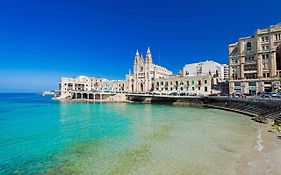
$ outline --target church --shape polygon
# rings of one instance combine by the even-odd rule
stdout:
[[[154,89],[154,83],[155,79],[165,78],[165,77],[173,75],[171,71],[165,68],[160,66],[153,63],[152,55],[149,47],[148,46],[145,59],[144,59],[137,49],[134,60],[133,73],[129,72],[128,76],[127,74],[126,76],[127,90],[129,92],[152,92]]]

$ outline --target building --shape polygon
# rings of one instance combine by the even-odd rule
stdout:
[[[77,91],[81,91],[81,92],[85,91],[98,92],[112,92],[116,93],[125,92],[125,80],[108,80],[104,78],[100,78],[83,76],[80,76],[71,78],[63,77],[62,76],[60,83],[59,88],[60,86],[60,96],[63,98],[71,97],[73,92]]]
[[[152,56],[150,49],[151,48],[148,48],[145,60],[143,58],[139,53],[137,49],[134,60],[134,72],[132,73],[131,74],[130,70],[128,75],[126,75],[127,89],[128,92],[152,92],[154,89],[154,83],[155,79],[162,78],[172,75],[172,72],[165,68],[160,66],[153,63]]]
[[[219,81],[223,81],[227,79],[228,79],[228,65],[224,64],[220,64],[216,62],[212,61],[206,61],[202,62],[189,64],[186,64],[183,69],[183,75],[206,75],[208,74],[219,79]]]
[[[222,70],[221,75],[223,75],[222,78],[222,80],[226,80],[225,81],[229,79],[229,68],[228,64],[222,64],[222,68],[223,72]]]
[[[235,43],[228,45],[229,57],[229,93],[237,92],[246,93],[271,92],[276,92],[280,87],[280,83],[279,78],[281,74],[281,23],[262,29],[258,29],[253,36],[241,38]]]
[[[161,66],[157,65],[153,63],[152,56],[150,49],[148,47],[145,59],[141,56],[137,50],[134,58],[133,73],[131,71],[126,75],[125,80],[108,80],[104,78],[100,78],[92,77],[82,76],[71,78],[63,77],[60,82],[60,98],[70,98],[78,94],[80,98],[83,95],[88,96],[90,92],[98,92],[121,93],[147,93],[152,92],[164,94],[176,93],[179,94],[184,93],[193,94],[197,94],[206,95],[212,93],[212,82],[214,82],[210,73],[224,75],[221,71],[223,70],[221,65],[217,63],[214,65],[218,65],[220,71],[209,69],[208,70],[208,66],[201,66],[201,74],[197,73],[193,75],[173,75],[171,71]],[[216,62],[209,62],[205,65],[209,65],[208,63],[212,63],[211,65]]]
[[[154,83],[154,88],[155,86],[154,92],[161,94],[169,94],[173,93],[178,94],[183,94],[181,93],[192,95],[207,95],[211,93],[212,93],[211,85],[212,79],[211,75],[206,74],[208,75],[174,75],[156,79]]]

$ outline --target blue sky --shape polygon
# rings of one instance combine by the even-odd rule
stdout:
[[[252,35],[257,28],[263,28],[281,22],[280,0],[264,1],[257,0],[215,1],[209,1],[159,0],[155,1],[151,0],[109,0],[93,1],[79,0],[75,1],[71,0],[62,1],[58,0],[39,1],[19,0],[0,1],[0,92],[35,92],[57,88],[60,76],[71,76],[84,75],[105,77],[111,79],[124,79],[125,75],[132,66],[135,52],[137,47],[144,55],[148,46],[150,46],[154,62],[176,72],[185,65],[183,64],[206,60],[213,60],[223,63],[227,63],[227,45],[234,42],[240,37]]]

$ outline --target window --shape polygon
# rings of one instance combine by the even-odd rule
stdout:
[[[194,85],[194,80],[192,80],[192,84]]]
[[[250,51],[252,46],[251,42],[247,42],[246,46],[246,50],[249,51]]]
[[[198,87],[199,92],[201,88],[202,87]]]
[[[200,81],[199,79],[198,84],[201,85],[201,80]]]
[[[187,86],[189,86],[189,81],[187,81]]]
[[[275,39],[277,40],[281,40],[281,34],[275,34]]]
[[[263,54],[262,57],[263,60],[268,60],[269,58],[269,54]]]
[[[264,51],[268,51],[269,49],[269,45],[262,45],[262,50]]]
[[[231,62],[232,60],[232,63],[236,64],[234,63],[238,63],[238,62],[237,58],[232,58]]]
[[[207,84],[207,80],[205,80],[205,84]]]
[[[250,63],[255,61],[255,58],[253,57],[246,57],[245,59],[245,63],[246,62]]]
[[[192,87],[192,91],[194,91],[194,87]]]
[[[205,86],[205,92],[209,91],[208,90],[207,86],[206,88]]]
[[[269,41],[269,37],[267,36],[263,37],[262,38],[262,42],[268,42]]]
[[[242,84],[239,82],[235,82],[235,84],[234,82],[235,86],[240,86]]]
[[[256,86],[256,82],[249,82],[249,86]]]

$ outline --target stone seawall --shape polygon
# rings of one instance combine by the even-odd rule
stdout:
[[[272,99],[250,98],[242,98],[220,97],[194,97],[172,96],[161,96],[145,95],[138,94],[134,95],[127,95],[127,99],[134,102],[149,103],[167,104],[185,106],[192,106],[203,107],[214,108],[231,111],[241,113],[253,117],[253,119],[259,122],[272,124],[275,123],[281,123],[281,100],[277,99]]]
[[[199,97],[189,97],[171,96],[160,96],[142,95],[127,95],[127,99],[130,101],[142,103],[149,103],[166,104],[182,106],[190,106],[203,107],[204,104],[203,103],[202,99]]]

